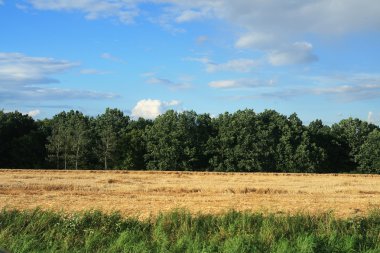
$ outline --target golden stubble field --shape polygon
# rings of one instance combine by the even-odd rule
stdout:
[[[312,213],[332,211],[339,217],[347,217],[357,215],[365,215],[367,211],[380,206],[380,175],[328,175],[302,174],[230,173],[129,171],[68,171],[46,170],[0,170],[0,207],[24,209],[41,208],[68,212],[95,209],[107,212],[119,211],[124,215],[130,215],[143,218],[176,208],[185,208],[194,213],[221,213],[231,209],[257,211],[268,213],[286,213],[305,212]]]

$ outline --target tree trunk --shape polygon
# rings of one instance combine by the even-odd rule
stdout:
[[[64,168],[66,171],[67,167],[67,154],[65,151],[64,158]]]
[[[76,150],[75,165],[75,169],[77,170],[78,169],[78,165],[79,151],[79,144],[78,142],[77,150]]]

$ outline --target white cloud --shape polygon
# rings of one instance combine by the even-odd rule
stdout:
[[[174,109],[179,106],[181,102],[177,100],[173,100],[168,102],[158,100],[150,99],[145,99],[138,101],[136,105],[132,110],[132,116],[136,118],[140,117],[148,119],[153,119],[155,118],[166,111],[170,109]]]
[[[138,10],[136,7],[137,1],[125,1],[103,0],[27,0],[34,8],[41,10],[69,11],[77,11],[85,13],[85,18],[90,20],[102,18],[109,18],[116,17],[120,21],[124,23],[129,23],[133,22],[134,17],[138,16]]]
[[[188,10],[184,10],[176,19],[176,22],[180,23],[187,22],[195,20],[204,18],[206,15],[207,14],[199,11]]]
[[[209,40],[208,36],[204,35],[200,35],[202,36],[198,36],[196,39],[197,44],[203,44]]]
[[[93,91],[84,90],[64,89],[56,87],[46,87],[41,85],[59,83],[59,81],[53,77],[56,74],[61,74],[70,69],[79,65],[78,63],[44,57],[33,57],[18,53],[6,53],[0,52],[0,99],[3,100],[13,101],[34,100],[42,99],[46,100],[69,99],[108,99],[118,97],[118,95],[111,93],[104,93]]]
[[[235,45],[238,48],[255,48],[260,49],[271,48],[275,42],[275,38],[276,37],[271,34],[260,33],[254,32],[241,36],[236,42]]]
[[[236,80],[225,80],[213,81],[208,84],[210,87],[215,88],[223,89],[242,88],[251,88],[264,87],[273,86],[274,84],[274,80],[265,81],[261,81],[256,79],[240,79]]]
[[[327,87],[320,87],[309,89],[310,92],[317,95],[325,95],[334,96],[343,101],[348,102],[359,100],[362,100],[378,98],[380,97],[380,84],[345,84],[347,85],[342,85]]]
[[[23,85],[27,84],[50,83],[58,82],[57,80],[50,77],[51,75],[63,72],[74,67],[79,65],[78,63],[61,60],[57,60],[52,58],[40,57],[30,57],[20,53],[0,53],[0,86],[20,84]]]
[[[3,0],[0,0],[0,5],[3,5],[4,1],[3,3]]]
[[[169,1],[178,8],[178,12],[182,13],[187,10],[192,10],[200,13],[207,12],[209,17],[216,18],[240,28],[241,33],[235,43],[236,48],[263,50],[272,64],[277,65],[282,65],[304,63],[310,63],[317,60],[311,49],[306,49],[292,43],[310,35],[339,36],[360,31],[377,31],[380,26],[380,1],[376,0],[307,0],[303,1],[285,0],[273,0],[269,1],[255,0],[194,0],[190,1],[182,0]]]
[[[103,53],[99,56],[103,59],[113,61],[115,62],[126,63],[125,61],[109,53]]]
[[[335,96],[342,100],[347,101],[362,100],[376,98],[380,98],[380,74],[366,73],[342,73],[338,75],[329,76],[325,76],[305,77],[318,87],[309,89],[313,94],[320,95],[324,95]]]
[[[32,7],[41,10],[70,11],[78,11],[83,13],[87,19],[110,18],[115,18],[125,23],[133,22],[135,17],[143,13],[142,17],[161,26],[166,30],[172,33],[178,33],[185,32],[180,23],[206,19],[217,19],[230,25],[240,32],[234,46],[238,48],[260,50],[267,54],[269,62],[275,65],[282,65],[304,63],[310,63],[317,60],[317,56],[313,54],[312,49],[307,47],[307,43],[293,42],[305,39],[305,36],[339,36],[364,31],[377,31],[380,26],[380,0],[307,0],[303,1],[297,0],[233,0],[137,0],[27,0]],[[148,4],[155,5],[154,11],[147,10],[139,11]]]
[[[104,71],[103,71],[95,69],[83,69],[79,72],[84,75],[102,75],[107,74],[110,72]]]
[[[99,99],[111,99],[118,98],[119,95],[112,93],[107,93],[88,90],[66,89],[54,87],[50,88],[50,87],[24,86],[22,87],[18,87],[15,89],[0,89],[0,100],[9,101],[27,101],[25,100],[34,101],[42,101],[40,100],[48,101],[82,99],[98,100]]]
[[[249,72],[253,69],[251,68],[258,66],[259,64],[258,62],[250,59],[235,59],[225,63],[215,64],[217,63],[212,63],[210,62],[206,64],[206,71],[211,73],[216,72],[226,71],[237,72]]]
[[[345,73],[333,76],[324,76],[304,77],[305,81],[309,82],[310,88],[300,87],[286,88],[260,95],[263,97],[272,97],[284,99],[306,95],[311,95],[322,96],[336,100],[340,102],[348,102],[375,99],[380,99],[380,75],[376,74],[362,73]]]
[[[156,74],[154,73],[145,73],[144,76],[149,78],[145,81],[149,84],[154,85],[162,85],[167,87],[171,89],[172,90],[177,90],[188,89],[192,87],[191,80],[188,78],[179,78],[183,80],[180,80],[180,82],[175,82],[169,79],[165,78],[156,77]]]
[[[174,22],[185,22],[205,17],[220,19],[241,27],[250,33],[261,34],[273,34],[283,38],[289,35],[308,33],[329,34],[343,34],[358,31],[364,29],[373,29],[377,30],[380,25],[380,2],[376,0],[307,0],[303,1],[283,0],[264,1],[260,0],[204,0],[121,0],[27,0],[34,8],[42,10],[69,11],[79,11],[84,13],[86,18],[90,19],[115,17],[124,22],[133,22],[133,18],[140,15],[139,6],[148,3],[156,5],[161,12]],[[144,11],[145,15],[149,18],[155,14]]]
[[[27,112],[27,116],[28,115],[31,117],[35,117],[41,113],[39,109],[35,109],[37,110],[34,110]]]
[[[298,64],[312,63],[318,60],[318,58],[312,51],[313,47],[311,43],[305,42],[297,42],[283,50],[278,50],[274,51],[269,54],[268,59],[269,63],[275,66]]]
[[[368,118],[367,122],[370,123],[374,123],[373,114],[373,112],[371,111],[369,112],[368,113]]]
[[[209,58],[205,57],[200,58],[188,57],[183,60],[199,62],[205,65],[205,70],[210,73],[219,72],[250,72],[252,69],[260,64],[260,62],[256,60],[241,58],[243,59],[235,59],[228,61],[224,63],[216,63],[210,60]]]

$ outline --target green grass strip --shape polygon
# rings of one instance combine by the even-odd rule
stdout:
[[[176,210],[142,221],[135,218],[124,218],[119,213],[107,214],[97,211],[91,211],[83,213],[66,214],[40,210],[24,211],[3,209],[0,213],[0,247],[10,252],[152,252],[265,252],[295,252],[299,253],[314,252],[322,253],[327,252],[380,252],[380,212],[376,210],[372,211],[368,216],[345,219],[339,219],[330,214],[310,215],[303,214],[291,215],[266,215],[255,213],[231,211],[221,215],[191,215],[187,210]]]

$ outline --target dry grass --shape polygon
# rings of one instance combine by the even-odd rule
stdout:
[[[123,214],[137,216],[142,218],[175,208],[186,208],[193,212],[214,213],[219,213],[230,209],[280,213],[333,211],[338,217],[345,217],[355,215],[365,215],[370,208],[380,206],[380,175],[318,175],[312,174],[218,173],[184,172],[164,172],[106,171],[80,171],[0,170],[0,208],[7,207],[11,208],[28,209],[38,207],[45,209],[62,210],[69,212],[91,209],[98,209],[108,212],[117,210]]]

